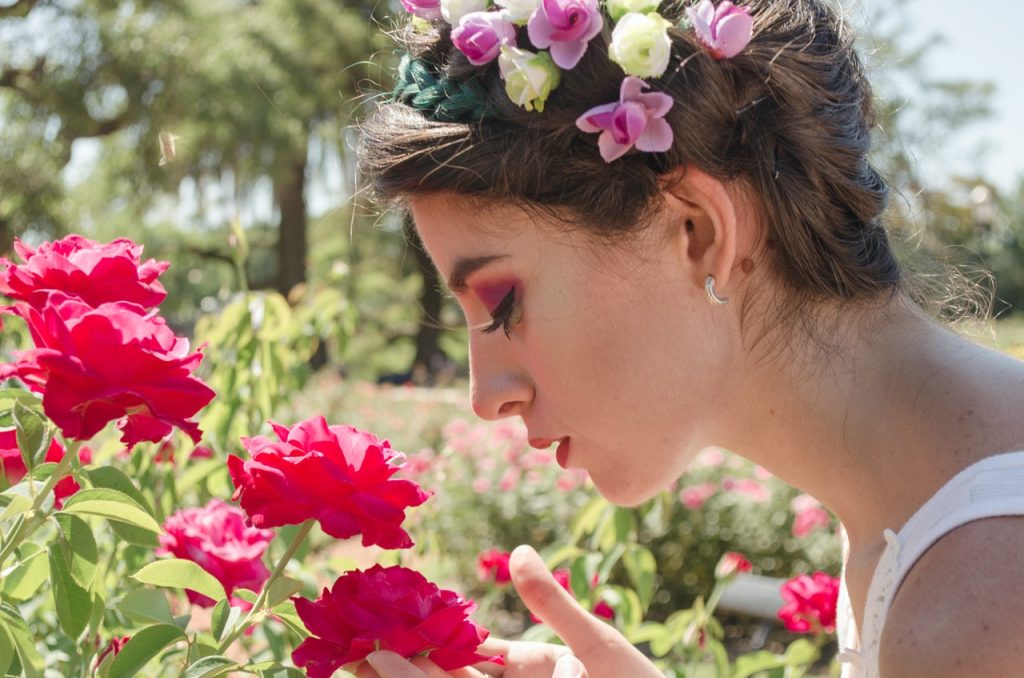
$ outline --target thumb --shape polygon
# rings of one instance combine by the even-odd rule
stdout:
[[[524,603],[533,613],[551,627],[590,671],[592,676],[663,676],[646,658],[610,625],[587,612],[554,578],[544,562],[533,548],[524,545],[516,548],[511,554],[510,567],[513,584]]]

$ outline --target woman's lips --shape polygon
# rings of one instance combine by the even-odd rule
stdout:
[[[561,440],[556,451],[556,460],[560,467],[564,469],[567,468],[567,464],[570,448],[569,438],[567,437]]]
[[[557,442],[558,446],[556,450],[556,460],[563,469],[566,468],[567,461],[569,453],[569,437],[561,438],[531,438],[528,442],[531,447],[538,449],[547,449]]]

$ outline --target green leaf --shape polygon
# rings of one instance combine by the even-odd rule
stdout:
[[[27,625],[16,609],[6,603],[1,603],[0,608],[0,623],[5,623],[10,637],[15,647],[21,666],[23,678],[42,678],[45,664],[37,649],[34,636],[29,630]]]
[[[31,508],[33,504],[32,499],[28,496],[20,494],[5,495],[5,496],[9,496],[9,502],[2,512],[0,512],[0,522],[13,518],[26,512]]]
[[[71,575],[81,587],[88,590],[92,587],[96,569],[99,559],[98,549],[91,529],[87,523],[77,516],[64,514],[56,514],[55,518],[60,530],[59,537],[56,543],[61,549],[66,562],[69,566]]]
[[[52,434],[49,429],[48,420],[38,411],[27,405],[21,400],[15,400],[11,411],[16,431],[16,438],[18,446],[27,469],[32,469],[44,458],[52,440]]]
[[[159,624],[144,628],[136,632],[116,656],[110,667],[109,678],[128,678],[135,675],[153,658],[166,647],[176,641],[186,639],[183,631],[175,625]]]
[[[132,498],[120,491],[104,488],[81,490],[64,503],[63,513],[94,515],[118,521],[156,533],[161,531],[159,524]]]
[[[179,492],[184,492],[206,478],[217,470],[224,470],[226,473],[226,467],[224,459],[213,458],[195,462],[190,462],[189,465],[177,480],[176,485]]]
[[[293,600],[288,600],[276,606],[271,610],[272,614],[281,621],[293,632],[301,638],[307,637],[309,633],[300,617],[297,614]]]
[[[304,678],[305,673],[293,667],[289,667],[276,665],[260,670],[260,674],[261,678]]]
[[[181,678],[214,678],[228,672],[239,668],[241,665],[235,661],[222,656],[213,655],[205,657],[194,663],[190,666],[181,674]]]
[[[190,589],[216,600],[226,597],[225,590],[218,580],[200,567],[197,563],[182,559],[167,559],[148,564],[132,576],[137,581],[158,586],[175,588]]]
[[[577,515],[572,522],[572,535],[573,541],[578,541],[584,535],[592,533],[596,527],[603,514],[610,506],[606,500],[599,496],[595,496]]]
[[[128,593],[116,607],[127,616],[138,621],[173,624],[174,620],[165,593],[159,590],[143,588],[139,588]]]
[[[29,599],[49,576],[49,568],[46,556],[46,549],[36,544],[29,542],[18,547],[19,557],[18,565],[3,578],[2,587],[4,596],[19,601]]]
[[[231,607],[229,600],[225,598],[219,601],[216,605],[211,615],[211,632],[215,639],[219,640],[223,637],[223,633],[229,616]]]
[[[268,593],[266,607],[272,607],[288,599],[301,591],[303,586],[302,582],[286,576],[281,576],[273,582]]]
[[[820,653],[818,647],[812,642],[804,638],[796,640],[789,645],[784,653],[785,661],[788,666],[796,666],[800,667],[808,665],[817,660]]]
[[[92,600],[88,590],[79,583],[72,574],[70,560],[60,539],[50,545],[49,558],[51,588],[59,622],[66,634],[72,638],[78,638],[88,623],[92,608]]]
[[[94,487],[116,490],[125,494],[131,498],[151,516],[154,515],[151,505],[142,493],[125,473],[116,467],[106,466],[87,470],[88,478]],[[158,539],[152,531],[123,523],[119,521],[111,521],[110,526],[116,535],[128,543],[154,548],[158,546]]]
[[[623,554],[622,559],[630,579],[640,599],[643,609],[646,610],[652,600],[655,590],[655,581],[657,566],[654,556],[646,547],[634,545]]]
[[[0,676],[6,675],[15,655],[15,648],[13,642],[8,633],[5,624],[0,623]]]
[[[564,563],[577,557],[585,552],[578,547],[573,545],[558,546],[548,554],[546,551],[541,554],[546,564],[550,570],[554,570]]]
[[[736,660],[733,678],[747,678],[756,673],[785,666],[786,662],[783,656],[764,651],[754,653],[740,656]]]
[[[105,488],[117,491],[127,495],[132,499],[150,515],[154,514],[151,506],[143,494],[128,475],[116,467],[109,466],[90,469],[86,472],[90,481],[95,488]]]

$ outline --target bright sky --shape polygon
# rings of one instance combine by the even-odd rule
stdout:
[[[943,42],[934,47],[927,60],[931,73],[938,77],[992,82],[996,87],[992,102],[994,113],[991,120],[965,128],[949,148],[923,151],[918,161],[930,177],[943,177],[955,174],[982,174],[1002,188],[1016,186],[1024,177],[1024,36],[1024,1],[1008,0],[993,5],[969,0],[904,0],[905,12],[911,18],[909,44],[915,44],[931,35],[942,35]],[[870,30],[863,19],[866,11],[883,5],[887,0],[843,0],[862,30]]]

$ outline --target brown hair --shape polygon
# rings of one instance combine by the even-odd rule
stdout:
[[[362,126],[360,169],[373,180],[374,193],[386,202],[412,195],[448,191],[486,201],[508,202],[569,217],[591,233],[610,237],[643,226],[658,207],[663,174],[679,168],[695,167],[721,180],[739,180],[749,188],[766,228],[765,249],[773,264],[768,268],[788,292],[764,310],[778,327],[794,319],[807,326],[807,309],[816,301],[838,300],[861,302],[909,290],[881,219],[889,197],[886,183],[867,159],[873,122],[872,93],[843,15],[824,0],[748,0],[754,23],[754,39],[736,58],[713,60],[691,30],[676,28],[692,1],[669,0],[658,11],[671,22],[672,58],[663,77],[647,80],[654,90],[669,93],[675,102],[666,117],[674,132],[674,145],[665,153],[632,152],[608,164],[599,156],[595,135],[578,131],[574,120],[590,107],[616,100],[624,73],[608,56],[609,26],[590,43],[583,58],[551,94],[542,113],[527,112],[507,98],[496,64],[475,68],[451,44],[448,27],[439,21],[432,32],[406,34],[409,53],[435,65],[439,75],[452,81],[475,83],[491,114],[473,123],[434,122],[420,110],[394,101],[380,107]],[[519,46],[528,46],[526,30],[519,30]]]

